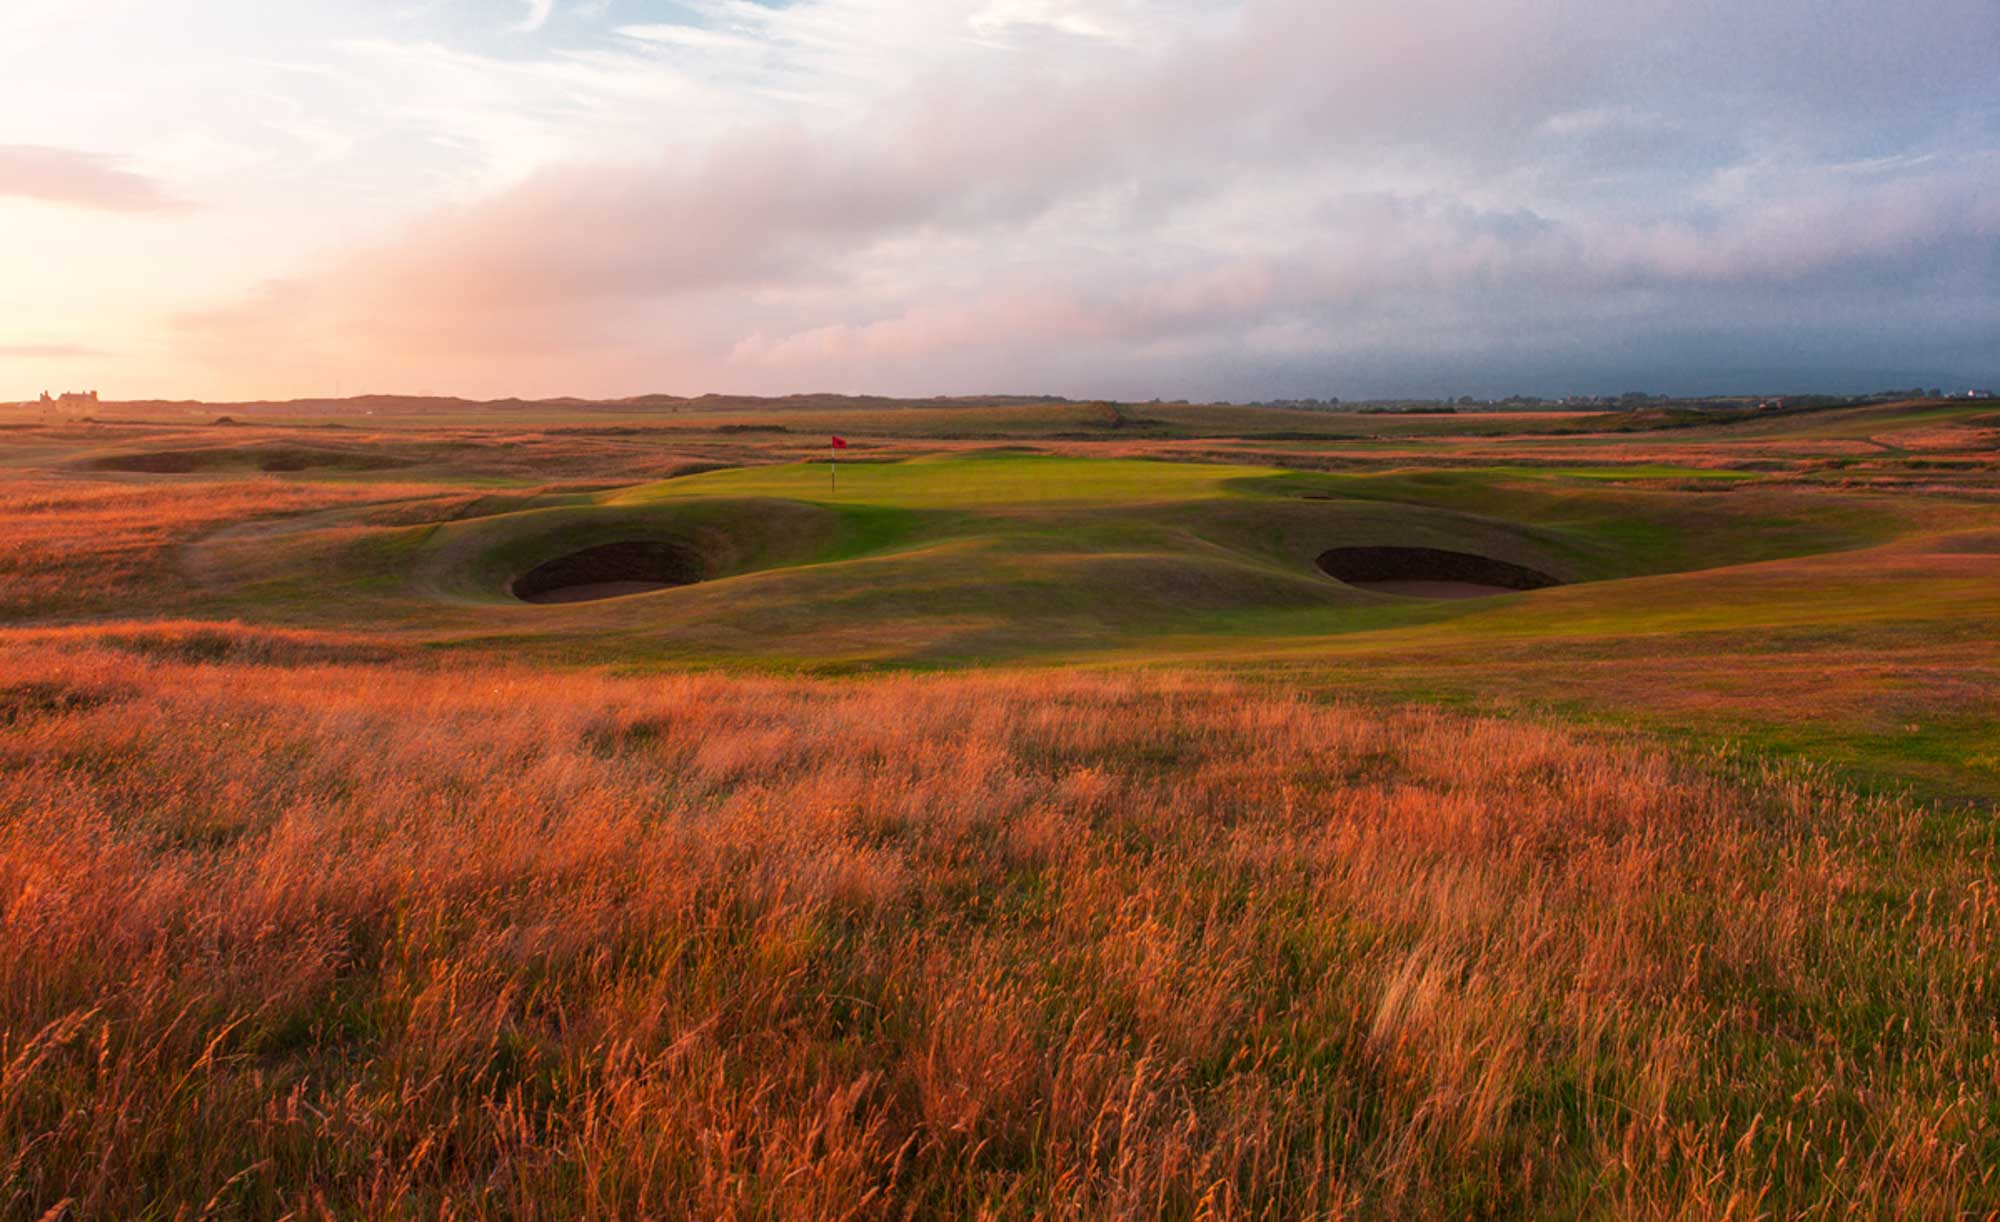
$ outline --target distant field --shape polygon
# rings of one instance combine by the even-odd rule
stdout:
[[[812,441],[830,430],[935,440],[969,439],[1285,435],[1316,438],[1484,433],[1536,433],[1585,425],[1604,416],[1599,411],[1412,412],[1286,408],[1174,403],[1116,404],[998,397],[951,400],[895,400],[834,396],[751,399],[711,396],[697,399],[650,398],[632,401],[478,402],[446,399],[381,398],[214,405],[158,402],[106,403],[96,413],[104,418],[158,425],[208,424],[221,417],[238,424],[411,429],[532,427],[552,425],[613,436],[620,432],[718,431],[775,437],[795,432]],[[36,406],[0,407],[0,419],[38,420]]]
[[[1923,402],[1703,421],[1555,414],[1412,416],[1188,405],[809,400],[766,403],[111,405],[91,424],[0,413],[0,946],[0,1216],[533,1214],[966,1216],[1983,1216],[2000,1207],[2000,842],[2000,408]],[[1332,555],[1407,579],[1481,596],[1446,601],[1381,593]],[[525,581],[624,597],[528,603]]]

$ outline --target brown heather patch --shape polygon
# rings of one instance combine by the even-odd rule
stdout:
[[[1797,771],[1748,774],[1540,725],[1361,710],[1191,676],[891,678],[852,683],[174,662],[62,640],[0,645],[8,690],[40,693],[0,738],[0,1215],[517,1216],[1951,1216],[2000,1204],[2000,907],[1991,830],[1851,797]]]
[[[161,620],[157,621],[115,621],[100,625],[0,629],[0,651],[30,647],[41,649],[46,657],[82,655],[80,664],[103,663],[105,653],[121,653],[165,661],[201,664],[245,664],[259,666],[297,666],[381,662],[408,657],[408,649],[382,637],[362,633],[261,627],[231,621]]]
[[[19,618],[112,603],[143,593],[171,574],[172,548],[208,530],[256,517],[419,495],[429,489],[389,484],[345,486],[297,483],[270,478],[193,484],[14,479],[0,482],[0,528],[5,530],[5,546],[0,548],[0,617]]]

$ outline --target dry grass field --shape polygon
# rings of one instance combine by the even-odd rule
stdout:
[[[1246,1216],[1608,1213],[1628,1217],[1952,1215],[1996,1200],[2000,909],[1991,832],[1842,792],[1807,771],[1692,758],[1563,729],[1414,711],[1390,715],[1203,679],[1001,676],[823,682],[298,664],[297,641],[244,639],[226,666],[172,661],[170,629],[142,654],[68,641],[14,651],[0,698],[0,929],[0,1208],[33,1217],[67,1202],[79,1217],[158,1213],[551,1216]]]
[[[838,495],[800,437],[707,430],[593,438],[510,418],[493,427],[262,421],[218,444],[181,425],[14,426],[0,462],[0,622],[0,1218],[413,1217],[1954,1218],[2000,1211],[2000,462],[1984,417],[1913,408],[1665,434],[1376,436],[1358,441],[1047,439],[1034,454],[866,434]],[[1353,590],[1311,569],[1315,547],[1400,533],[1551,566],[1573,584],[1443,605]],[[602,603],[540,608],[506,596],[507,578],[553,553],[637,531],[704,542],[712,580]]]

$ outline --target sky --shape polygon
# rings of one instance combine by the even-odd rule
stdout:
[[[1877,389],[2000,383],[2000,11],[1993,0],[620,0],[5,0],[0,3],[0,399],[93,388],[110,398],[283,398],[368,393],[511,396],[830,392],[1221,399]]]

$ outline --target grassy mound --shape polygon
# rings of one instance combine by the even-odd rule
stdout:
[[[897,533],[896,515],[770,499],[726,498],[654,503],[611,502],[591,497],[578,502],[386,533],[372,542],[374,549],[414,554],[412,570],[423,589],[455,599],[503,600],[548,587],[550,581],[576,582],[593,574],[601,581],[639,580],[675,584],[719,580],[756,572],[847,557],[887,544]]]
[[[1903,530],[1892,504],[1753,487],[1718,496],[1604,479],[1604,472],[1503,469],[1345,475],[1229,465],[987,452],[843,463],[835,481],[819,462],[738,467],[601,491],[486,500],[451,511],[452,520],[398,526],[392,513],[341,514],[239,539],[217,611],[236,617],[274,615],[291,625],[396,627],[464,648],[525,649],[606,661],[838,667],[961,665],[1009,659],[1247,650],[1396,629],[1457,633],[1494,615],[1494,604],[1397,599],[1328,581],[1321,559],[1340,548],[1486,557],[1510,590],[1568,583],[1565,617],[1614,597],[1623,580],[1856,546]],[[514,582],[547,566],[596,565],[614,548],[656,548],[666,568],[610,564],[597,576],[653,596],[566,604],[559,615],[521,607]]]

